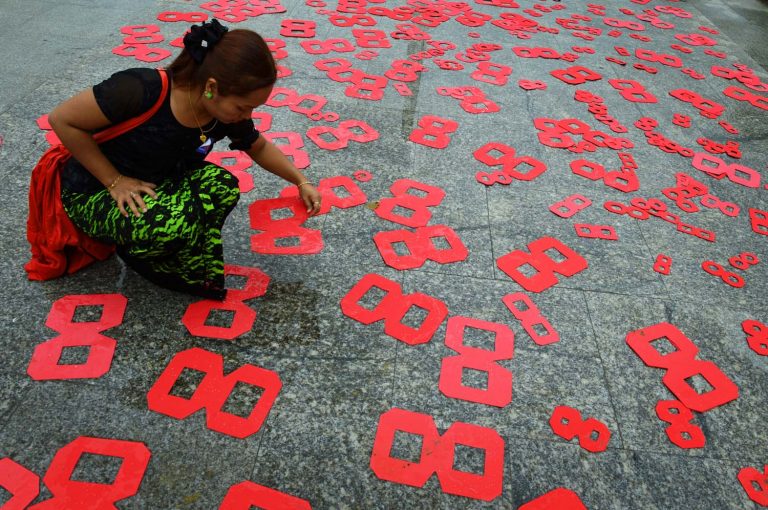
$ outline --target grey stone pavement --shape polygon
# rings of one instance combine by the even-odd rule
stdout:
[[[285,42],[288,56],[279,63],[293,71],[277,85],[327,97],[326,111],[366,122],[379,132],[379,139],[333,151],[321,149],[305,135],[310,127],[338,124],[310,119],[285,107],[262,107],[272,118],[271,132],[299,132],[311,162],[305,174],[314,181],[366,169],[374,178],[358,184],[368,205],[334,210],[303,225],[322,232],[324,248],[316,255],[270,255],[251,252],[248,208],[254,201],[276,197],[285,185],[269,173],[251,167],[255,189],[246,193],[224,227],[226,262],[260,269],[271,278],[265,294],[245,303],[258,314],[252,328],[233,342],[191,335],[180,319],[195,298],[156,288],[113,258],[68,277],[42,283],[28,281],[21,267],[30,253],[24,235],[30,170],[48,145],[35,120],[66,98],[126,67],[155,66],[111,53],[122,41],[121,26],[157,23],[165,40],[152,46],[179,51],[168,43],[183,33],[185,24],[157,21],[158,12],[201,10],[199,3],[179,0],[85,1],[0,1],[2,64],[0,76],[0,175],[2,199],[0,288],[3,362],[0,366],[0,453],[41,478],[37,503],[51,498],[50,479],[70,475],[53,456],[81,436],[143,443],[152,454],[137,490],[107,489],[119,508],[175,509],[218,508],[231,486],[249,481],[308,501],[313,508],[517,508],[560,486],[574,491],[589,509],[757,509],[736,477],[742,468],[768,464],[768,359],[749,349],[741,322],[750,319],[768,323],[768,239],[750,228],[749,208],[768,210],[764,180],[755,189],[713,178],[694,168],[689,158],[652,147],[633,122],[646,115],[659,120],[658,132],[699,153],[698,138],[738,142],[743,157],[722,159],[751,168],[764,179],[768,150],[766,110],[722,94],[729,85],[767,95],[711,74],[710,67],[743,63],[768,82],[767,3],[757,0],[659,1],[601,0],[606,14],[589,13],[587,2],[518,0],[519,9],[468,2],[472,10],[498,17],[508,11],[561,30],[557,35],[540,31],[523,41],[490,22],[471,28],[451,19],[425,32],[458,45],[441,58],[448,59],[478,42],[499,44],[490,61],[514,68],[505,87],[472,80],[473,62],[460,71],[442,70],[429,58],[406,98],[389,83],[381,101],[354,99],[312,63],[341,56],[369,74],[383,75],[393,61],[431,48],[423,41],[391,38],[397,21],[376,15],[376,27],[338,27],[302,0],[281,0],[288,12],[262,15],[237,24]],[[438,387],[443,359],[457,354],[445,345],[445,319],[427,344],[409,345],[385,333],[383,321],[365,325],[341,313],[340,300],[369,272],[394,280],[405,294],[420,292],[444,302],[450,317],[466,317],[503,324],[514,332],[514,358],[498,361],[491,374],[512,373],[512,400],[504,408],[447,397]],[[222,356],[226,373],[248,364],[277,373],[283,384],[260,430],[242,439],[209,429],[216,407],[179,420],[149,409],[147,395],[176,354],[194,347]],[[461,442],[454,452],[435,437],[461,421],[503,438],[503,466],[489,468],[486,478],[502,476],[501,489],[490,502],[444,492],[434,473],[422,488],[379,478],[370,466],[381,415],[395,407],[433,418],[420,462],[420,436],[397,431],[391,455],[449,475],[450,467],[435,468],[437,457],[455,456],[454,470],[482,475],[484,452]],[[123,321],[102,333],[118,342],[109,370],[100,378],[35,381],[26,373],[36,347],[60,334],[45,326],[53,303],[69,295],[116,293],[128,298]],[[706,447],[684,450],[671,443],[654,411],[657,401],[676,399],[662,382],[688,380],[699,394],[711,390],[700,374],[701,361],[681,376],[681,360],[668,371],[646,365],[626,343],[627,334],[665,321],[675,325],[698,349],[697,359],[714,362],[719,372],[738,387],[738,399],[693,415],[706,438]],[[386,266],[372,239],[375,233],[406,228],[375,215],[375,203],[388,196],[391,183],[404,177],[444,189],[445,198],[431,209],[430,225],[449,225],[470,251],[465,261],[400,270]],[[570,161],[583,158],[617,170],[618,154],[607,147],[580,154],[539,144],[533,118],[577,118],[599,131],[612,133],[573,98],[577,89],[602,96],[610,114],[627,127],[641,188],[626,194],[571,172]],[[528,291],[498,268],[496,259],[549,235],[561,241],[588,262],[588,268],[538,293]],[[315,20],[318,39],[343,38],[355,43],[352,29],[384,30],[391,45],[371,60],[356,59],[353,53],[307,54],[298,38],[279,35],[281,19]],[[474,150],[497,141],[543,162],[548,169],[536,179],[486,187],[474,178],[477,171],[492,171],[473,157]],[[561,404],[604,423],[612,433],[606,451],[592,453],[553,433],[548,419]],[[606,211],[603,202],[658,197],[687,223],[717,233],[714,244],[678,231],[674,224],[652,217],[644,222]],[[678,171],[704,183],[715,196],[741,206],[737,218],[706,207],[689,215],[660,192],[675,185]],[[501,301],[503,295],[526,292],[561,337],[558,343],[537,346]],[[112,484],[121,463],[122,445],[109,456],[85,453],[71,475],[73,480]],[[424,115],[435,115],[459,122],[445,150],[408,141]],[[437,87],[476,86],[501,107],[497,113],[469,114]],[[239,382],[221,410],[246,417],[267,390]],[[667,92],[684,87],[726,107],[719,119],[709,119]],[[574,46],[594,48],[572,63],[558,59],[520,58],[511,47],[548,47],[565,54]],[[698,81],[675,68],[636,59],[636,47],[674,55],[706,78]],[[659,100],[655,103],[628,103],[607,81],[635,79]],[[170,392],[180,399],[201,399],[202,372],[186,369]],[[601,80],[570,86],[549,73],[577,64],[603,74]],[[555,21],[573,15],[591,16],[584,24],[604,31],[592,41],[573,37]],[[578,192],[594,203],[570,219],[554,216],[548,206]],[[577,237],[573,223],[615,226],[618,241]],[[745,286],[735,289],[701,268],[710,259],[743,276]],[[611,38],[604,17],[641,24],[647,43],[631,37],[632,29]],[[653,10],[675,28],[659,29],[618,9]],[[8,501],[20,476],[0,468],[0,502]],[[743,252],[753,252],[761,261],[743,272],[728,265],[728,259]],[[715,39],[714,47],[686,44],[673,36],[693,33]],[[484,389],[489,375],[466,368],[463,384]],[[83,363],[88,348],[66,348],[60,364]],[[466,333],[468,344],[492,350],[490,337],[478,330]],[[659,253],[674,259],[668,277],[652,270]],[[55,508],[92,508],[67,497],[65,482]],[[546,81],[548,89],[525,91],[517,85],[522,79]],[[75,320],[98,320],[98,310],[81,306]],[[489,490],[480,482],[454,484],[454,491]],[[523,11],[534,6],[565,7],[534,17]],[[403,320],[416,328],[424,314],[413,308]],[[672,124],[674,112],[691,117],[690,129]],[[225,326],[230,316],[218,311],[208,321]],[[659,69],[655,76],[632,66],[643,62]],[[739,134],[729,135],[717,121],[731,122]],[[216,391],[217,377],[208,377],[205,391]],[[394,9],[404,1],[367,4]],[[613,46],[627,47],[633,55],[621,57]],[[687,54],[669,47],[677,43],[693,50]],[[608,56],[625,60],[626,67],[604,60]],[[725,52],[724,60],[704,52]]]

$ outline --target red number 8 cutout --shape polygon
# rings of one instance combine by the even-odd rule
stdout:
[[[759,505],[764,506],[768,506],[768,465],[765,465],[762,472],[753,467],[745,467],[740,470],[737,477],[742,486],[750,499]]]
[[[255,507],[265,510],[311,510],[311,504],[307,501],[249,481],[245,481],[230,487],[218,510],[250,510]]]
[[[505,295],[502,299],[502,301],[518,321],[520,321],[525,331],[537,345],[545,345],[557,342],[560,340],[559,332],[555,331],[548,319],[543,316],[534,302],[525,294],[520,292]],[[545,331],[541,334],[537,329],[537,326]],[[518,305],[519,302],[522,306]]]
[[[682,404],[693,411],[704,412],[738,398],[738,386],[712,362],[696,359],[699,349],[675,325],[664,322],[631,332],[626,336],[626,341],[629,346],[647,366],[668,370],[662,379],[663,383]],[[701,395],[689,384],[688,379],[698,374],[707,381],[711,389]],[[653,342],[666,338],[676,350],[663,355],[652,346]]]
[[[323,245],[322,235],[320,231],[303,227],[302,225],[308,218],[306,207],[302,201],[295,196],[254,201],[249,207],[251,228],[260,232],[251,236],[251,250],[257,253],[274,254],[314,254],[322,251]],[[280,219],[273,219],[272,215],[274,211],[287,210],[292,216]],[[296,244],[282,244],[286,240],[297,240]]]
[[[256,312],[245,304],[244,301],[265,295],[270,280],[268,276],[257,268],[229,265],[225,265],[224,271],[226,275],[232,275],[241,276],[247,279],[242,289],[228,289],[225,301],[204,300],[190,304],[182,318],[182,322],[192,336],[232,340],[250,331],[256,318]],[[231,324],[227,327],[207,325],[206,322],[212,310],[227,310],[234,313]]]
[[[742,329],[747,335],[747,342],[749,347],[758,354],[764,356],[768,356],[768,325],[762,323],[756,320],[746,320],[742,322]]]
[[[36,505],[30,506],[29,510],[89,509],[98,510],[116,510],[116,502],[135,495],[138,491],[151,456],[151,452],[144,443],[121,440],[81,436],[59,450],[54,457],[43,480],[54,497]],[[121,458],[120,467],[112,483],[107,484],[90,482],[70,479],[78,463],[84,454]]]
[[[34,380],[50,380],[100,377],[109,371],[116,346],[116,341],[99,333],[122,323],[128,299],[120,294],[97,294],[95,295],[74,295],[66,296],[54,302],[46,322],[46,326],[62,334],[37,346],[34,351],[26,373]],[[58,363],[65,348],[89,346],[88,358],[84,363],[75,365]],[[79,306],[102,306],[102,314],[98,321],[73,321],[75,312]]]
[[[426,115],[419,120],[417,129],[413,130],[409,137],[410,141],[433,148],[443,149],[447,147],[451,141],[448,134],[455,132],[459,126],[457,122],[449,119],[445,119],[434,115]]]
[[[6,510],[19,510],[26,509],[30,503],[36,499],[39,493],[39,487],[40,481],[38,475],[7,457],[0,459],[0,487],[10,494],[10,498],[5,499],[5,502],[2,508]]]
[[[553,286],[559,282],[556,274],[570,277],[586,269],[588,265],[586,259],[557,239],[552,237],[544,237],[530,243],[527,247],[529,251],[515,250],[497,259],[497,266],[525,289],[532,292],[541,292]],[[518,269],[524,265],[529,265],[538,271],[533,276],[527,276]],[[556,250],[564,259],[556,263],[546,252],[552,249]]]
[[[378,206],[374,211],[380,218],[414,228],[426,226],[431,218],[431,212],[428,207],[438,206],[445,196],[445,191],[438,187],[425,184],[418,181],[407,179],[399,179],[392,184],[390,191],[394,196],[381,199]],[[409,217],[395,212],[396,208],[401,208],[414,211]],[[422,196],[418,196],[412,193],[412,189],[425,194]]]
[[[514,347],[514,333],[508,326],[466,317],[456,316],[448,320],[446,330],[445,345],[459,354],[443,358],[439,381],[439,388],[442,393],[449,397],[503,408],[512,401],[512,373],[496,363],[499,361],[512,359]],[[464,338],[467,328],[472,328],[492,332],[494,336],[494,347],[492,351],[464,345]],[[487,388],[475,388],[461,384],[464,368],[473,369],[487,374]]]
[[[206,423],[210,430],[242,439],[252,435],[260,430],[282,386],[279,375],[275,372],[248,364],[242,366],[225,376],[222,356],[199,348],[192,348],[176,354],[146,396],[150,410],[178,419],[185,419],[201,409],[206,409]],[[239,382],[261,388],[263,392],[247,417],[242,417],[222,410],[230,395]],[[172,395],[171,391],[183,371],[189,369],[205,373],[194,393],[189,399]]]
[[[432,416],[396,408],[392,408],[380,417],[370,462],[371,469],[380,479],[422,488],[433,474],[437,474],[443,492],[491,502],[502,493],[505,442],[496,430],[471,424],[459,422],[454,423],[440,436]],[[391,451],[396,432],[403,432],[423,436],[420,460],[416,462],[391,457]],[[484,451],[484,466],[482,474],[468,473],[454,469],[454,457],[457,444],[478,449]]]
[[[657,415],[661,420],[670,424],[665,431],[671,442],[677,446],[684,449],[701,448],[705,446],[706,438],[701,428],[692,423],[694,416],[692,412],[678,401],[674,400],[663,400],[658,402],[655,410]]]
[[[568,441],[572,440],[574,437],[578,437],[579,445],[586,450],[594,453],[604,451],[609,443],[611,435],[610,431],[606,425],[594,418],[582,419],[580,412],[573,408],[566,406],[557,406],[554,410],[550,418],[549,423],[554,433]]]
[[[453,229],[444,225],[432,225],[418,228],[413,232],[407,230],[381,231],[374,235],[373,240],[383,259],[386,264],[398,270],[406,270],[421,267],[428,260],[443,264],[458,262],[466,259],[469,253],[466,247]],[[394,246],[399,243],[404,244],[410,253],[406,255],[399,255]],[[448,248],[442,249],[436,248],[433,239],[442,239],[448,244]]]
[[[352,319],[367,325],[384,320],[384,333],[411,346],[428,342],[447,316],[448,312],[447,306],[440,300],[422,293],[404,294],[399,284],[377,274],[369,273],[362,278],[341,300],[340,305],[343,313]],[[428,313],[419,327],[414,328],[401,323],[403,319],[413,305],[424,310]],[[387,293],[373,309],[364,308],[359,301],[374,287]]]

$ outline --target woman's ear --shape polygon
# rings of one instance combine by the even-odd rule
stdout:
[[[218,85],[215,79],[213,78],[209,78],[206,82],[205,87],[205,91],[209,91],[214,97],[218,95],[219,93],[218,89]]]

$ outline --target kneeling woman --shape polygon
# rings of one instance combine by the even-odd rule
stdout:
[[[64,208],[71,221],[91,238],[116,245],[118,254],[129,266],[158,285],[214,299],[225,298],[221,228],[240,197],[237,181],[228,171],[203,161],[217,139],[230,138],[230,149],[246,151],[258,165],[296,185],[310,215],[318,214],[321,199],[318,191],[273,144],[260,137],[251,120],[252,110],[266,102],[276,80],[276,66],[266,43],[257,33],[247,30],[228,30],[215,20],[193,28],[184,38],[185,49],[165,72],[151,69],[132,69],[116,73],[107,80],[59,105],[48,118],[52,127],[72,156],[61,172],[61,197]],[[125,133],[99,145],[92,134],[157,108],[145,122]]]

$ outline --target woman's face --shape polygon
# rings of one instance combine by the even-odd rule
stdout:
[[[257,89],[243,96],[235,95],[224,96],[214,93],[214,97],[210,100],[204,100],[203,103],[210,114],[221,122],[229,124],[251,119],[252,111],[266,102],[272,91],[272,86]]]

